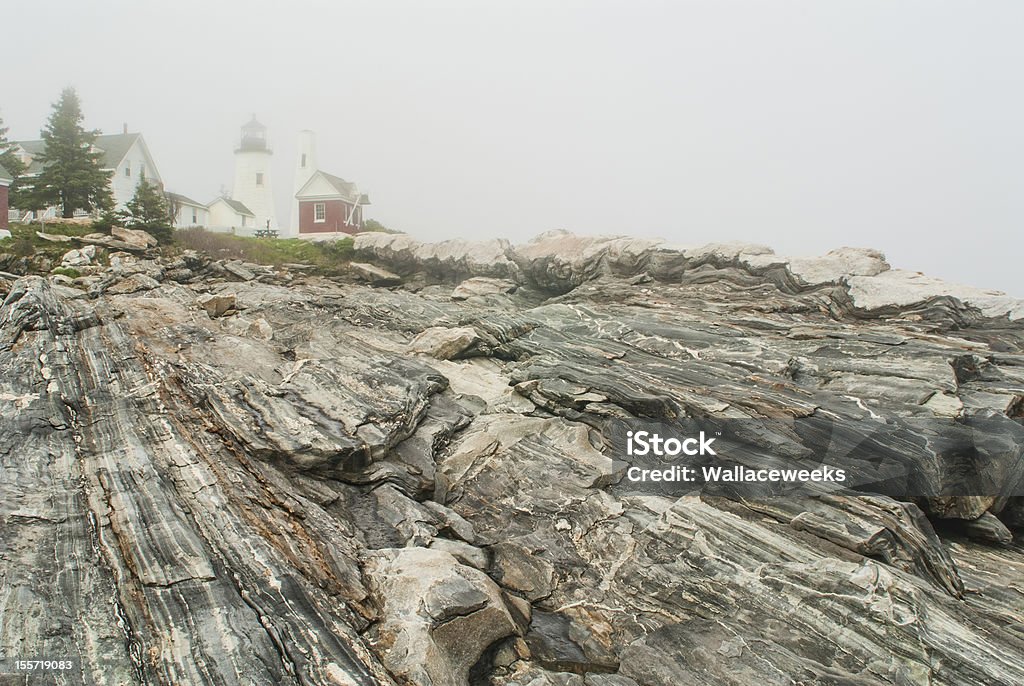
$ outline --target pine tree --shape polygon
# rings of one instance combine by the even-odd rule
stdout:
[[[152,235],[161,243],[168,243],[171,239],[172,228],[170,212],[165,194],[156,184],[142,178],[139,183],[131,200],[126,204],[124,216],[126,228],[145,230]]]
[[[102,169],[102,153],[94,149],[93,145],[100,131],[84,129],[80,101],[75,90],[69,87],[64,90],[41,134],[46,149],[38,158],[44,168],[34,180],[30,196],[35,209],[52,205],[60,207],[64,218],[71,218],[78,209],[88,211],[108,209],[114,204],[109,184],[111,173]]]
[[[4,168],[11,176],[10,196],[9,200],[11,207],[21,208],[18,203],[20,187],[19,179],[25,171],[25,167],[15,150],[15,144],[8,139],[9,128],[5,126],[1,117],[0,119],[0,167]]]
[[[0,165],[10,173],[15,179],[24,172],[24,166],[20,159],[16,153],[14,143],[9,140],[8,136],[9,128],[5,126],[2,117],[0,117]]]

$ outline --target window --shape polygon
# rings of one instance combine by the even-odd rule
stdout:
[[[257,172],[255,176],[256,177],[255,181],[257,186],[262,186],[263,184],[264,174],[261,172]]]
[[[246,227],[246,218],[243,214],[241,217],[241,225],[243,228]]]
[[[301,168],[305,168],[307,163],[307,157],[305,153],[304,152],[301,156],[301,160],[300,165]]]
[[[129,161],[125,166],[124,173],[126,177],[131,177],[131,164]]]
[[[326,218],[326,212],[325,203],[314,203],[314,221],[319,223],[320,222],[324,222]]]
[[[193,208],[192,213],[192,224],[194,225],[198,225],[197,209]]]

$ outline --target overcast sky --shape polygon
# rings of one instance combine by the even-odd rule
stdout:
[[[74,85],[82,98],[88,126],[118,133],[123,121],[144,134],[168,189],[208,202],[233,180],[232,152],[241,126],[253,113],[270,128],[279,219],[287,222],[297,131],[307,127],[317,133],[319,167],[356,183],[372,196],[369,216],[423,239],[505,237],[519,242],[550,228],[663,237],[685,245],[736,239],[768,244],[784,255],[815,255],[843,245],[877,247],[895,265],[1024,297],[1024,3],[1019,0],[808,0],[424,2],[328,2],[48,0],[5,4],[0,84],[0,112],[16,138],[35,138],[62,86]]]

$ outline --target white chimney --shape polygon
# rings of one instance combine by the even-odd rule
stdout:
[[[299,132],[294,174],[293,195],[291,206],[290,226],[288,228],[291,235],[297,235],[299,224],[299,212],[298,201],[295,197],[302,188],[317,170],[315,143],[315,135],[313,131],[304,130]]]

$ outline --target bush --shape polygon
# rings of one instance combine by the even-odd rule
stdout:
[[[125,217],[123,213],[113,210],[108,210],[101,215],[97,220],[93,221],[90,227],[93,232],[110,234],[111,228],[115,226],[123,226],[125,221]]]

